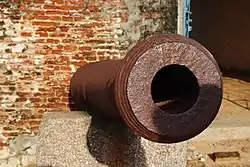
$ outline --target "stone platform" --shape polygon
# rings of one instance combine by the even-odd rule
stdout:
[[[123,125],[115,125],[109,122],[111,121],[106,122],[102,119],[94,119],[84,112],[78,112],[58,113],[46,113],[41,124],[37,151],[37,167],[99,167],[103,166],[122,167],[186,167],[187,155],[187,143],[185,142],[174,144],[161,144],[149,141],[139,137],[134,134]]]

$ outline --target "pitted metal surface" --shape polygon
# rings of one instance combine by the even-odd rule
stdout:
[[[154,47],[147,51],[137,60],[130,73],[128,80],[127,92],[130,105],[133,112],[139,122],[149,130],[160,135],[166,135],[170,136],[173,135],[176,137],[185,136],[192,131],[197,131],[199,128],[198,124],[205,126],[210,123],[211,117],[215,117],[213,113],[208,110],[218,110],[220,103],[220,99],[215,97],[220,97],[221,82],[220,72],[212,61],[207,57],[212,55],[206,55],[197,48],[189,44],[173,42],[174,43],[165,43]],[[194,106],[184,113],[174,115],[162,110],[153,102],[151,94],[151,84],[154,76],[162,67],[173,64],[184,65],[192,71],[198,80],[200,90],[198,98]]]

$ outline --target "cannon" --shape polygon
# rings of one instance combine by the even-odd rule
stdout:
[[[161,35],[155,35],[147,39],[136,44],[127,54],[123,59],[117,60],[108,60],[86,64],[78,69],[72,77],[70,84],[70,92],[72,99],[76,104],[80,108],[88,110],[94,114],[98,113],[108,117],[115,121],[122,121],[137,135],[152,141],[160,143],[175,143],[184,141],[192,138],[196,136],[206,129],[214,120],[219,110],[222,99],[222,77],[218,65],[210,52],[200,44],[194,40],[181,35],[171,34],[165,34]]]

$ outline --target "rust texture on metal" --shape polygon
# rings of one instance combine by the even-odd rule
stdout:
[[[125,58],[120,60],[109,60],[87,64],[79,68],[72,78],[70,86],[70,93],[74,101],[80,108],[89,110],[93,114],[100,114],[124,121],[130,129],[140,136],[155,142],[168,143],[180,142],[194,137],[199,134],[209,126],[215,118],[221,105],[222,97],[222,80],[220,70],[216,62],[210,52],[197,42],[189,38],[179,35],[168,34],[170,35],[156,35],[135,45],[127,54]]]

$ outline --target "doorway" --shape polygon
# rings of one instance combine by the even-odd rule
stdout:
[[[231,0],[191,0],[192,22],[192,30],[189,37],[196,40],[206,47],[213,55],[223,72],[234,71],[232,72],[243,73],[249,75],[250,73],[250,9],[249,11],[250,1],[248,0],[237,0],[239,1]]]

